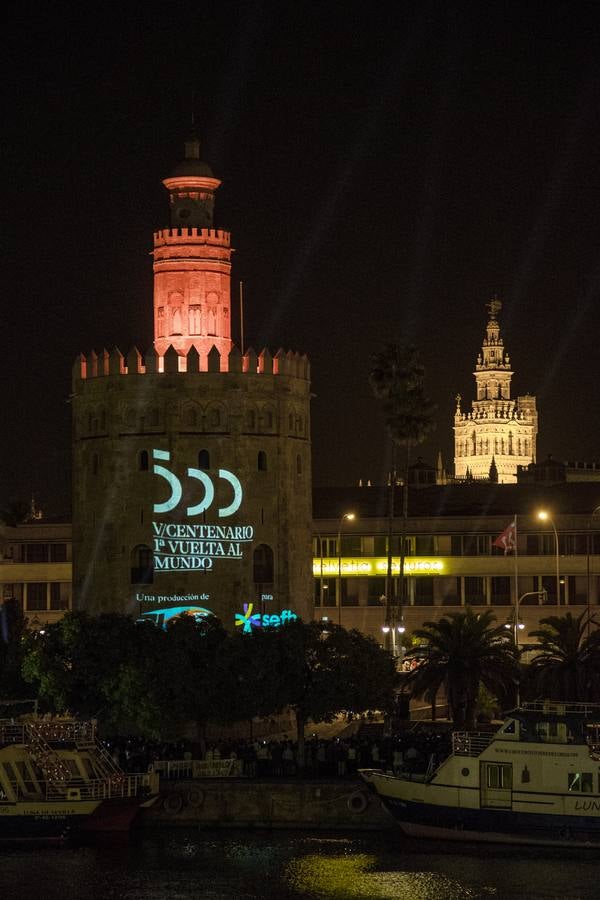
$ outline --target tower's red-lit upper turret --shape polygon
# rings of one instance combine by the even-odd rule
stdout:
[[[200,159],[199,141],[194,138],[185,143],[185,157],[163,182],[170,195],[170,227],[154,233],[154,342],[157,353],[162,357],[170,344],[183,356],[194,346],[204,357],[214,345],[224,359],[232,347],[230,325],[230,283],[231,253],[229,232],[213,229],[214,194],[221,182],[216,178],[208,165]]]

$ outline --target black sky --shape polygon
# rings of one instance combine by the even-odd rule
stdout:
[[[496,292],[504,303],[500,324],[515,371],[514,393],[536,393],[540,412],[538,455],[569,459],[600,459],[599,389],[600,385],[600,45],[596,4],[277,2],[147,6],[12,5],[5,33],[3,85],[2,320],[2,454],[0,501],[34,495],[47,513],[69,509],[70,368],[79,350],[150,345],[152,334],[152,232],[169,221],[163,179],[180,157],[194,95],[203,155],[223,182],[217,197],[216,224],[230,229],[235,250],[234,281],[244,279],[247,343],[306,351],[313,365],[313,476],[316,484],[356,483],[359,478],[382,480],[381,426],[367,383],[370,356],[391,340],[416,342],[426,363],[428,390],[438,405],[438,428],[421,453],[433,463],[439,448],[450,466],[453,452],[452,419],[456,392],[473,399],[473,368],[485,329],[485,303]]]

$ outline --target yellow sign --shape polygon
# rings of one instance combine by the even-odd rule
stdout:
[[[341,557],[341,575],[345,577],[383,576],[387,575],[388,561],[386,557],[361,557],[357,558]],[[425,575],[439,575],[444,573],[445,565],[444,561],[440,559],[418,557],[406,557],[404,561],[404,574],[408,576]],[[318,577],[339,577],[339,561],[337,557],[329,557],[325,558],[313,557],[313,576]],[[400,557],[392,557],[392,574],[396,576],[400,575]]]

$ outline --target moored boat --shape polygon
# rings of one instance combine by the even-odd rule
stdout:
[[[360,774],[376,793],[407,835],[428,838],[565,846],[600,847],[600,705],[540,701],[523,705],[510,713],[495,733],[455,732],[452,736],[452,753],[433,770],[421,775],[402,773],[396,776],[372,769],[361,770]]]
[[[134,774],[123,773],[97,738],[95,722],[63,717],[50,718],[28,715],[16,719],[0,719],[0,842],[63,840],[70,835],[99,832],[127,831],[141,807],[153,802],[158,794],[158,777],[152,773]]]

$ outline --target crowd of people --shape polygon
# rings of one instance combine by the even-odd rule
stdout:
[[[202,760],[208,763],[232,759],[239,762],[235,769],[245,777],[274,778],[303,776],[311,778],[354,777],[359,768],[375,768],[394,773],[419,773],[433,770],[450,752],[450,735],[420,728],[390,737],[355,736],[325,739],[312,735],[305,740],[303,762],[299,756],[298,742],[285,736],[282,740],[253,740],[241,739],[209,743],[203,753],[198,744],[186,741],[165,744],[134,738],[116,738],[108,741],[108,748],[115,762],[126,771],[144,771],[162,761],[180,761]]]

